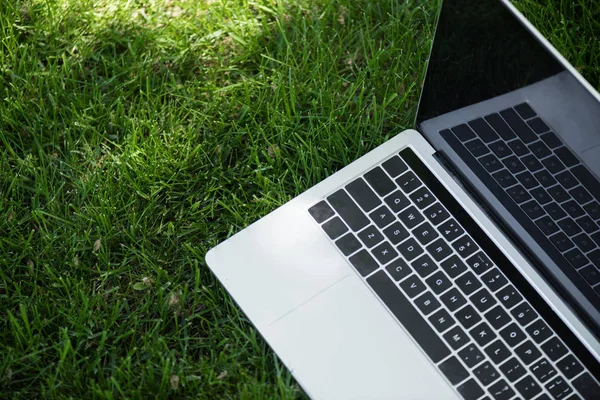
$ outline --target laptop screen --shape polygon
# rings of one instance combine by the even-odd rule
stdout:
[[[476,0],[445,0],[440,15],[435,39],[423,88],[417,119],[418,127],[425,121],[439,116],[522,88],[563,73],[570,74],[554,57],[521,23],[499,0],[484,1]],[[576,92],[579,96],[578,103],[587,102],[590,109],[600,109],[598,102],[592,95],[581,95],[583,87],[576,79],[571,79],[572,84],[581,86]],[[574,91],[562,91],[560,103],[569,104]]]

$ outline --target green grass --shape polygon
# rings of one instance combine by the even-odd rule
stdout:
[[[341,0],[334,2],[323,0],[204,0],[0,0],[0,399],[9,398],[270,398],[303,399],[303,392],[205,266],[204,255],[213,246],[412,124],[436,13],[436,3],[423,0]],[[520,0],[533,19],[597,88],[599,76],[599,8],[594,0],[555,3]]]

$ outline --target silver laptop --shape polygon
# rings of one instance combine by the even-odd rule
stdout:
[[[599,369],[600,353],[600,141],[600,96],[506,0],[446,0],[442,6],[414,130],[404,131],[211,250],[206,257],[209,267],[312,399],[600,399]]]

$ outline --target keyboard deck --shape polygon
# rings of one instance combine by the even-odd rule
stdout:
[[[597,399],[600,392],[598,378],[589,371],[600,370],[596,361],[566,327],[411,149],[406,148],[313,206],[308,211],[334,244],[454,388],[465,400],[488,399],[502,400],[517,399]]]
[[[509,211],[522,226],[547,253],[559,267],[584,294],[590,302],[600,309],[600,183],[597,179],[527,103],[513,107],[440,132],[442,136]]]

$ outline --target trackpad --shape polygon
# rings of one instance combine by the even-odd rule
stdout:
[[[344,279],[269,326],[264,333],[266,339],[304,388],[310,389],[309,395],[316,399],[332,398],[347,399],[458,399],[456,394],[404,330],[382,305],[362,280],[355,275],[351,275]]]

